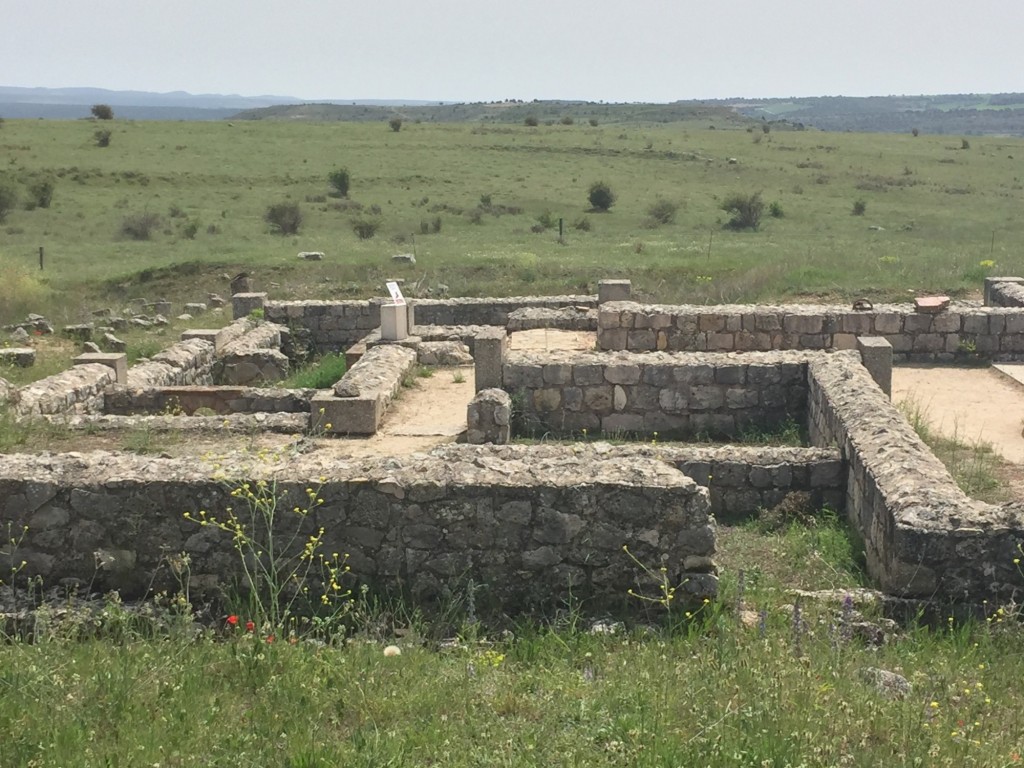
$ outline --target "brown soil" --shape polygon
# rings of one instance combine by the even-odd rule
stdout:
[[[510,345],[513,350],[548,350],[555,349],[578,350],[594,350],[596,346],[596,334],[592,332],[543,329],[521,331],[511,334]]]

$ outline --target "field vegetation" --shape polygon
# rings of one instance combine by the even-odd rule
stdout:
[[[668,302],[770,301],[827,298],[902,299],[915,292],[972,293],[987,273],[1019,273],[1024,267],[1016,242],[1024,235],[1019,209],[1024,193],[1024,142],[975,136],[966,150],[958,137],[784,131],[697,119],[667,124],[590,124],[581,117],[570,124],[430,124],[405,121],[399,132],[382,123],[176,123],[103,121],[112,134],[109,147],[96,147],[93,121],[5,121],[0,132],[0,186],[15,195],[0,230],[0,269],[29,283],[33,309],[53,312],[56,321],[76,321],[96,305],[141,296],[196,301],[208,290],[228,291],[225,277],[247,269],[272,296],[357,297],[381,295],[385,278],[403,277],[422,294],[443,283],[453,295],[591,292],[601,277],[630,276],[640,296]],[[726,202],[756,197],[770,213],[755,228],[732,225]],[[9,321],[27,308],[20,294],[0,287],[0,320]],[[614,206],[597,216],[588,194],[598,181],[614,192]],[[324,251],[323,262],[297,262],[298,251]],[[392,264],[391,255],[415,251],[416,265]],[[32,189],[47,191],[45,207],[32,200]],[[38,271],[38,247],[46,247],[46,269]]]

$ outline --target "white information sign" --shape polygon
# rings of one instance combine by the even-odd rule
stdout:
[[[406,303],[405,299],[397,282],[390,282],[390,281],[385,284],[390,293],[392,299],[395,304],[404,304]]]

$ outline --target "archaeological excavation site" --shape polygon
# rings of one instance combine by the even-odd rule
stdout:
[[[178,342],[129,367],[124,353],[82,353],[70,369],[8,392],[15,416],[88,441],[128,428],[177,442],[174,453],[83,449],[9,454],[0,463],[0,526],[24,534],[0,551],[0,570],[24,561],[19,578],[119,592],[128,600],[175,587],[174,558],[187,554],[192,590],[212,592],[239,579],[231,535],[195,520],[224,513],[241,487],[269,488],[283,519],[302,507],[301,538],[320,534],[324,552],[344,553],[352,584],[399,592],[418,604],[431,604],[475,585],[479,599],[509,613],[552,610],[572,599],[592,611],[616,611],[629,601],[628,590],[656,589],[660,573],[689,600],[714,599],[717,591],[716,528],[788,504],[830,509],[848,519],[874,587],[892,596],[966,604],[1019,599],[1024,582],[1016,563],[1024,536],[1024,504],[987,504],[968,497],[891,401],[893,363],[959,364],[967,357],[995,362],[1024,359],[1024,278],[987,278],[983,303],[920,302],[896,305],[664,305],[635,302],[629,280],[602,280],[597,295],[497,298],[390,299],[331,301],[283,300],[249,290],[232,295],[230,324],[185,331]],[[345,355],[346,373],[329,389],[286,389],[275,386],[300,362],[328,353]],[[798,445],[746,444],[741,435],[798,433]],[[13,361],[30,364],[28,348],[3,351]]]

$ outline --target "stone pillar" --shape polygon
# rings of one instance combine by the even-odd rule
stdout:
[[[231,279],[230,284],[230,289],[232,294],[245,293],[249,293],[253,292],[253,282],[251,278],[248,274],[243,272]]]
[[[502,389],[491,388],[479,391],[467,408],[467,443],[477,445],[487,443],[499,445],[507,444],[510,440],[511,396]]]
[[[381,341],[399,341],[409,337],[409,329],[408,306],[404,303],[385,303],[380,306],[381,318]]]
[[[598,304],[615,301],[631,301],[631,281],[627,279],[606,279],[599,281],[598,288]]]
[[[983,302],[985,306],[1003,306],[993,302],[992,287],[998,283],[1009,283],[1024,284],[1024,277],[985,277],[984,284]]]
[[[500,390],[503,386],[503,365],[506,353],[509,345],[508,336],[504,328],[494,327],[482,331],[475,336],[473,356],[475,363],[475,387],[477,392],[487,389],[496,388]]]
[[[862,362],[876,382],[887,396],[891,398],[892,386],[893,348],[889,341],[882,337],[858,337],[857,342],[857,348],[861,355]]]
[[[232,298],[233,318],[238,319],[247,317],[254,311],[263,309],[267,296],[266,292],[252,293],[247,293],[243,292],[233,294]]]
[[[94,364],[101,364],[109,367],[114,370],[117,384],[122,385],[127,385],[127,355],[123,353],[84,353],[73,358],[73,365]]]

